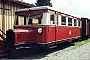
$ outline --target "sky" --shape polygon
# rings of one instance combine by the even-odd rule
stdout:
[[[90,20],[90,1],[88,0],[51,0],[53,7],[53,8],[57,9],[62,12],[67,14],[72,15],[76,17],[82,17],[89,18]],[[34,3],[32,4],[36,3],[37,0],[23,0],[23,1],[31,4]]]

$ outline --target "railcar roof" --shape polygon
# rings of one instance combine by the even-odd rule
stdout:
[[[27,11],[38,10],[45,9],[49,9],[50,10],[59,12],[65,15],[71,16],[75,18],[77,18],[79,17],[75,17],[71,15],[64,13],[60,12],[60,11],[53,8],[54,7],[46,6],[41,6],[37,7],[27,8],[17,10],[16,12],[20,12]],[[81,18],[79,18],[79,19],[80,19]]]
[[[54,8],[47,6],[41,6],[37,7],[27,8],[17,10],[16,12],[20,12],[24,11],[35,10],[47,9],[49,9],[55,11],[59,11],[54,9]]]

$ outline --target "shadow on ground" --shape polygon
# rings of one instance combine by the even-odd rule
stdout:
[[[73,44],[78,41],[74,41],[74,43],[68,43],[67,42],[59,44],[58,47],[50,49],[46,49],[42,50],[44,49],[40,49],[38,50],[33,52],[33,50],[29,49],[21,49],[17,50],[14,54],[16,55],[14,56],[9,56],[6,58],[11,59],[40,59],[46,57],[46,55],[47,55],[54,52],[65,49],[66,48],[72,46],[73,46],[75,45]]]

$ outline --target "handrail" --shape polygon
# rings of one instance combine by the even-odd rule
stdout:
[[[7,39],[2,35],[0,33],[0,37],[4,40]]]
[[[0,32],[2,32],[2,34],[7,35],[3,32],[0,28]]]
[[[0,34],[0,36],[3,40],[7,39],[2,35],[6,35],[0,28],[0,32],[3,34]]]

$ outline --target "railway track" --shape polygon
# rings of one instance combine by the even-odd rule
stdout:
[[[74,44],[76,43],[79,43],[75,41],[74,43],[62,43],[62,44],[60,44],[61,45],[55,48],[52,48],[53,49],[41,50],[40,49],[33,53],[31,51],[34,51],[30,49],[20,49],[20,50],[17,50],[18,53],[17,54],[18,54],[18,56],[13,56],[13,57],[11,57],[9,55],[10,59],[39,59],[42,60],[42,59],[50,59],[51,58],[51,56],[54,56],[52,57],[53,58],[53,57],[57,57],[58,58],[58,56],[62,56],[63,53],[66,56],[65,53],[72,51],[72,48],[71,47],[75,46]],[[78,49],[80,50],[79,48],[76,47],[75,49],[73,49],[73,50],[78,50]],[[84,41],[81,41],[81,42],[84,42]],[[81,47],[82,47],[82,46]],[[70,50],[71,49],[71,50]],[[64,56],[63,57],[64,57]]]
[[[4,41],[0,41],[0,58],[4,58],[8,56],[8,52],[4,46]]]
[[[17,50],[16,55],[17,56],[12,56],[11,58],[10,56],[7,58],[12,59],[39,59],[43,58],[47,55],[57,51],[62,50],[65,48],[70,47],[68,46],[72,46],[72,44],[65,43],[64,45],[64,43],[59,46],[54,48],[46,49],[40,49],[33,52],[33,50],[29,49],[23,49]],[[67,46],[67,44],[68,44],[68,45]]]

